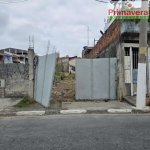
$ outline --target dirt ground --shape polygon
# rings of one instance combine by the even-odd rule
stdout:
[[[75,80],[73,79],[70,80],[64,79],[65,80],[61,80],[60,82],[53,86],[52,91],[52,100],[55,101],[59,100],[60,101],[75,101]]]

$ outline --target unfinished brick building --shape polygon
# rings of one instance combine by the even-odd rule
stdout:
[[[117,86],[117,93],[118,99],[121,99],[126,96],[131,95],[131,96],[136,95],[137,85],[137,79],[138,61],[139,41],[140,21],[138,20],[111,20],[113,21],[109,22],[105,28],[105,32],[104,33],[93,48],[93,49],[87,52],[83,52],[87,55],[82,56],[85,58],[109,58],[116,57],[117,59],[116,70],[117,68],[117,80],[116,78]],[[150,42],[150,21],[148,24],[148,45]]]

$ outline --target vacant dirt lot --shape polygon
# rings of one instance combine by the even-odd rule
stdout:
[[[52,100],[55,101],[59,100],[60,101],[74,101],[75,99],[75,80],[71,79],[72,80],[68,79],[70,80],[66,79],[63,79],[65,80],[61,80],[58,84],[57,82],[57,85],[54,85],[52,89]]]

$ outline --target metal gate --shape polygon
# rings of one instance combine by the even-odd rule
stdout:
[[[102,58],[98,59],[77,59],[76,64],[76,99],[79,100],[86,99],[90,100],[99,99],[116,99],[116,67],[117,59],[115,58]]]

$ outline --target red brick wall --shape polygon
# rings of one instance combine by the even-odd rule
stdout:
[[[102,37],[101,37],[93,49],[88,55],[87,58],[91,58],[95,56],[106,46],[110,43],[117,37],[119,36],[120,32],[120,20],[115,20],[109,27]]]

